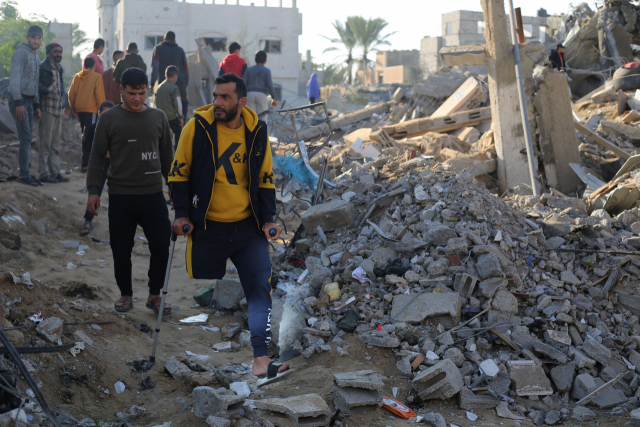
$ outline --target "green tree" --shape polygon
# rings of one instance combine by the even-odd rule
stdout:
[[[332,46],[324,50],[324,52],[335,51],[339,51],[343,49],[347,53],[337,57],[346,56],[344,61],[347,78],[349,84],[352,84],[352,68],[355,61],[353,53],[357,43],[351,28],[350,21],[356,17],[348,17],[344,24],[337,19],[333,24],[334,28],[338,34],[338,38],[331,38],[326,36],[322,36],[338,46]]]
[[[381,18],[372,18],[366,19],[359,16],[348,18],[348,25],[353,35],[357,45],[362,49],[362,55],[360,61],[362,69],[366,69],[369,64],[368,54],[373,51],[377,51],[379,47],[386,45],[390,45],[388,38],[397,32],[388,33],[383,35],[384,29],[388,26],[388,22]]]
[[[90,41],[88,37],[86,32],[80,28],[80,23],[77,22],[72,24],[72,28],[73,48],[74,53],[85,44]]]
[[[332,64],[323,69],[322,80],[323,85],[338,85],[344,83],[347,79],[347,74],[348,68],[340,64]]]

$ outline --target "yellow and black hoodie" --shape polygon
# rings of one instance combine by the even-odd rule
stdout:
[[[264,223],[273,222],[276,211],[275,187],[273,181],[271,149],[268,136],[266,123],[259,121],[255,112],[246,106],[241,112],[244,122],[244,141],[236,141],[232,138],[238,133],[221,127],[220,141],[212,104],[196,109],[194,116],[183,129],[169,176],[169,183],[172,189],[173,204],[177,218],[188,217],[196,227],[206,228],[206,220],[233,222],[243,220],[250,216],[254,218],[257,232],[261,233]]]

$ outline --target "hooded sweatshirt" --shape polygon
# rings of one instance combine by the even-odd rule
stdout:
[[[309,81],[307,84],[307,98],[310,100],[313,96],[316,100],[320,98],[320,91],[316,73],[312,73],[310,77]]]
[[[117,63],[115,69],[113,73],[114,81],[120,85],[122,73],[128,69],[134,67],[142,69],[146,73],[147,68],[141,56],[137,54],[127,53],[124,58],[120,59]]]
[[[29,97],[33,97],[33,103],[35,108],[39,108],[39,74],[40,62],[36,52],[32,50],[27,44],[20,44],[12,56],[11,62],[10,81],[8,89],[9,94],[16,106],[21,106],[24,102],[23,95]]]
[[[234,54],[228,54],[223,60],[220,65],[220,69],[219,74],[220,76],[224,74],[231,73],[235,74],[242,78],[247,68],[247,64],[245,60],[239,56]]]
[[[184,51],[175,41],[164,40],[155,46],[152,55],[152,73],[150,85],[154,86],[156,81],[160,84],[166,79],[166,67],[173,65],[178,68],[178,81],[175,83],[180,87],[187,87],[189,82],[189,74],[188,65]]]
[[[75,75],[70,86],[68,96],[69,100],[69,104],[73,113],[83,112],[96,113],[102,103],[106,100],[104,90],[102,76],[92,70],[83,70]]]

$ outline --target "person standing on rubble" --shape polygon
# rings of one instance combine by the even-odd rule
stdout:
[[[227,259],[231,259],[237,269],[248,304],[248,320],[254,357],[253,374],[272,378],[289,369],[288,364],[278,365],[268,358],[268,345],[270,341],[271,291],[271,267],[267,243],[279,238],[281,230],[274,222],[276,203],[272,157],[266,123],[259,120],[255,112],[246,107],[247,95],[245,82],[235,74],[229,73],[216,78],[213,95],[214,103],[197,109],[194,116],[184,128],[169,176],[173,206],[176,213],[173,228],[177,235],[188,235],[186,267],[190,277],[201,279],[220,279],[225,275]],[[182,232],[185,225],[189,226],[189,232]]]
[[[319,84],[317,78],[317,73],[312,73],[309,80],[307,84],[307,97],[310,104],[314,104],[320,97],[320,91]]]
[[[151,253],[148,277],[149,294],[146,305],[158,314],[158,310],[163,309],[166,316],[171,314],[171,304],[160,307],[161,301],[160,292],[163,286],[169,254],[171,227],[163,191],[163,183],[169,174],[173,155],[169,124],[164,113],[145,104],[148,87],[148,77],[142,69],[129,68],[121,76],[122,103],[102,114],[96,126],[86,183],[89,194],[87,208],[92,215],[97,216],[100,209],[100,184],[106,160],[109,155],[110,166],[107,177],[109,190],[109,207],[108,211],[110,242],[113,255],[115,279],[121,295],[114,305],[117,312],[127,312],[133,307],[132,270],[131,257],[137,226],[142,226]]]
[[[180,91],[176,84],[178,77],[178,68],[172,65],[166,68],[166,79],[159,86],[154,97],[154,102],[156,107],[164,112],[167,117],[170,127],[174,135],[174,145],[176,150],[184,122],[182,111],[181,97]]]
[[[63,69],[61,65],[63,49],[59,43],[52,43],[46,46],[47,57],[40,63],[39,88],[39,93],[42,104],[42,116],[39,126],[39,145],[38,156],[40,176],[39,180],[45,183],[69,182],[69,178],[62,176],[60,172],[60,159],[59,155],[61,135],[61,127],[63,115],[62,100],[65,93],[63,78]]]
[[[124,72],[125,71],[130,68],[138,68],[146,73],[147,67],[142,58],[138,53],[138,48],[136,43],[132,42],[128,44],[125,56],[117,62],[113,75],[114,80],[118,85],[122,86],[121,77]]]
[[[105,40],[99,38],[94,41],[93,51],[85,57],[92,58],[95,62],[95,69],[94,71],[100,75],[102,75],[104,71],[104,64],[102,60],[99,56],[103,53],[105,46]]]
[[[102,74],[103,84],[105,92],[105,97],[107,101],[110,101],[115,104],[119,104],[121,101],[121,97],[120,93],[119,86],[114,80],[113,74],[116,66],[117,62],[125,56],[125,54],[123,51],[115,50],[112,55],[113,65]]]
[[[247,69],[247,64],[245,60],[241,57],[241,48],[240,44],[236,42],[232,42],[228,48],[229,53],[223,60],[220,64],[219,77],[225,74],[232,73],[242,78]]]
[[[267,53],[261,50],[256,52],[255,57],[256,65],[248,68],[244,74],[243,79],[247,87],[247,106],[253,110],[257,115],[269,109],[269,104],[267,94],[270,94],[272,98],[271,107],[277,106],[276,96],[271,74],[271,71],[265,67],[267,60]]]
[[[564,47],[561,43],[557,45],[556,49],[551,51],[549,58],[550,62],[549,66],[553,69],[557,69],[563,71],[565,69]]]
[[[163,41],[154,47],[152,55],[152,71],[150,87],[151,93],[154,94],[156,81],[160,84],[165,80],[166,70],[168,66],[175,66],[178,70],[178,78],[176,84],[180,92],[180,96],[182,104],[182,116],[186,118],[188,115],[188,95],[189,71],[186,56],[184,51],[176,42],[176,37],[174,31],[168,31],[165,35]]]
[[[18,46],[12,57],[8,91],[9,95],[8,99],[9,107],[17,128],[19,140],[19,176],[16,182],[36,187],[44,184],[29,173],[29,162],[31,149],[34,120],[40,120],[42,114],[39,101],[39,75],[40,63],[37,53],[43,38],[43,31],[41,27],[34,25],[27,30],[26,43]]]

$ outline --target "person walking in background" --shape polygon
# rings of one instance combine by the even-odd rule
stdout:
[[[241,52],[241,48],[240,44],[236,42],[232,42],[228,48],[229,53],[223,60],[220,65],[219,76],[221,76],[228,73],[232,73],[242,78],[244,74],[247,69],[247,64],[245,60],[240,56]]]
[[[320,90],[318,82],[316,73],[312,73],[309,80],[307,84],[307,97],[310,104],[315,104],[316,100],[320,98]]]
[[[104,64],[102,60],[99,56],[103,53],[105,46],[105,40],[99,38],[94,41],[93,51],[85,57],[92,58],[95,62],[95,69],[94,71],[100,75],[102,75],[104,71]]]
[[[170,127],[174,134],[174,149],[176,149],[179,141],[181,132],[184,122],[182,112],[181,94],[176,83],[178,79],[178,70],[176,66],[172,65],[166,68],[166,79],[160,85],[155,93],[154,102],[156,107],[164,112],[167,117]]]
[[[82,172],[86,173],[91,147],[84,138],[85,130],[87,126],[95,122],[97,112],[101,104],[106,100],[105,97],[102,76],[98,74],[94,71],[95,63],[93,59],[88,57],[84,59],[84,69],[79,73],[74,76],[69,89],[69,103],[71,108],[71,112],[79,119],[83,136]]]
[[[150,87],[151,93],[154,93],[156,80],[160,84],[164,81],[167,67],[172,66],[177,67],[178,75],[176,84],[180,92],[180,96],[182,104],[182,110],[181,114],[185,119],[188,115],[188,95],[189,71],[186,56],[183,49],[177,45],[174,31],[169,31],[164,35],[164,40],[154,47],[152,55],[152,71]]]
[[[114,81],[119,85],[121,85],[121,77],[124,72],[125,71],[130,68],[138,68],[146,73],[147,67],[142,58],[138,53],[138,48],[136,43],[132,42],[128,44],[125,56],[116,63],[115,69],[113,73]]]
[[[97,215],[100,208],[99,187],[108,153],[110,164],[107,180],[109,188],[109,207],[108,211],[110,242],[113,255],[115,280],[122,296],[115,303],[115,311],[124,312],[133,308],[132,269],[131,257],[137,226],[142,226],[151,253],[148,274],[149,294],[146,305],[158,314],[161,309],[166,316],[172,313],[170,303],[161,308],[160,292],[163,286],[169,255],[171,227],[163,191],[163,183],[168,179],[173,155],[169,126],[165,115],[162,111],[148,107],[145,103],[148,87],[148,77],[142,69],[129,68],[121,76],[121,90],[123,103],[103,113],[97,124],[86,182],[89,194],[87,208],[92,215]]]
[[[267,53],[261,50],[256,52],[255,58],[256,65],[248,68],[244,74],[243,79],[247,87],[247,106],[253,110],[258,115],[269,109],[269,104],[267,94],[270,94],[272,99],[271,106],[273,107],[277,106],[277,102],[270,69],[265,66],[267,61]]]
[[[120,93],[119,86],[114,80],[113,74],[115,69],[116,63],[126,55],[123,51],[115,50],[112,55],[113,65],[102,74],[103,84],[105,92],[105,96],[106,100],[113,102],[115,104],[119,104],[121,101],[121,97]]]
[[[39,144],[38,159],[40,176],[39,181],[46,183],[68,182],[69,178],[63,177],[60,172],[60,161],[59,154],[61,135],[61,127],[63,114],[62,103],[62,97],[65,92],[63,78],[63,69],[61,65],[63,49],[59,43],[52,43],[46,46],[47,57],[41,62],[39,73],[39,95],[41,100],[42,116],[39,126]]]
[[[87,207],[84,217],[85,222],[79,234],[82,237],[88,235],[93,229],[92,221],[94,217]],[[106,181],[108,172],[110,166],[109,153],[107,153],[101,178],[99,184],[97,194],[100,197]],[[97,122],[86,127],[84,138],[89,139],[92,146],[95,135],[95,131],[97,123]],[[111,108],[115,107],[115,104],[111,101],[107,100],[102,103],[98,112],[98,117],[103,113]]]

